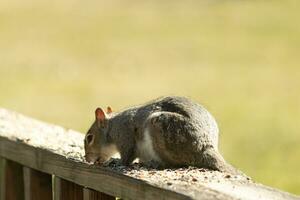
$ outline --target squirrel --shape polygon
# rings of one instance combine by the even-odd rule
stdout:
[[[86,135],[84,140],[85,158],[87,162],[98,163],[103,163],[109,160],[115,153],[119,152],[121,157],[120,161],[122,165],[128,166],[138,157],[140,162],[146,166],[151,166],[157,168],[192,166],[210,169],[239,175],[239,171],[226,162],[218,150],[218,137],[219,131],[218,126],[213,116],[201,105],[185,97],[171,96],[160,98],[139,106],[132,107],[115,113],[109,106],[106,112],[98,107],[95,112],[95,120]]]

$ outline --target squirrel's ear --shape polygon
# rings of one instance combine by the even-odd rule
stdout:
[[[107,112],[108,114],[112,113],[112,110],[110,106],[107,107]]]
[[[99,122],[103,122],[104,121],[106,117],[104,112],[101,108],[97,108],[95,111],[95,116],[96,120],[101,121]]]

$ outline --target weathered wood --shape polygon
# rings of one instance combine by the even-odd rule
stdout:
[[[102,192],[109,195],[120,197],[124,199],[176,199],[263,199],[300,199],[300,197],[257,184],[240,177],[230,177],[218,172],[198,172],[195,182],[190,182],[190,178],[183,175],[189,173],[190,169],[183,169],[178,171],[152,172],[165,175],[163,176],[156,176],[148,171],[143,169],[133,170],[133,173],[127,173],[129,169],[124,169],[118,170],[96,166],[89,165],[83,161],[83,135],[77,132],[66,130],[60,127],[43,123],[0,108],[0,156],[16,161],[23,165],[43,172],[57,176],[74,183],[83,186]],[[207,181],[207,176],[211,177]],[[168,175],[172,172],[172,176]]]
[[[6,156],[13,160],[17,160],[24,165],[47,173],[56,175],[80,185],[82,185],[105,193],[114,196],[131,199],[156,199],[163,196],[167,199],[190,199],[186,195],[173,192],[169,190],[165,190],[159,187],[156,187],[139,180],[119,174],[107,169],[95,166],[91,166],[87,164],[79,162],[75,162],[69,159],[64,156],[58,155],[46,150],[37,148],[21,143],[17,143],[2,137],[0,137],[0,142],[2,147],[0,150],[0,156]],[[208,190],[212,193],[216,193],[218,192]],[[206,194],[208,192],[202,191]]]
[[[56,176],[55,178],[54,176],[54,191],[55,193],[54,198],[55,196],[54,200],[83,200],[83,187],[69,181],[63,179]]]
[[[96,191],[92,189],[86,188],[84,188],[84,200],[115,200],[116,198],[114,197],[101,192]]]
[[[5,159],[1,157],[0,158],[0,200],[5,200],[4,194],[6,193],[4,193],[5,189],[5,178],[4,173]]]
[[[24,190],[23,175],[23,171],[22,166],[15,162],[8,160],[2,160],[3,173],[2,176],[3,176],[1,181],[3,181],[1,185],[1,198],[7,200],[24,200]]]
[[[47,200],[52,200],[52,176],[48,174],[32,169],[27,167],[23,167],[24,179],[24,186],[25,200],[42,200],[40,199]]]
[[[61,192],[62,194],[61,187],[61,178],[60,178],[56,176],[54,176],[54,179],[52,187],[53,187],[54,195],[54,200],[62,200],[61,195],[62,197]]]

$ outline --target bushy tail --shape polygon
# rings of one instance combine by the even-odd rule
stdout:
[[[215,149],[211,147],[212,148],[208,148],[204,151],[202,157],[203,155],[203,167],[210,169],[228,173],[234,175],[243,175],[244,177],[244,174],[234,167],[226,162],[220,153]]]

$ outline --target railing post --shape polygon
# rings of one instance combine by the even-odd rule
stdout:
[[[5,200],[4,194],[6,193],[4,193],[5,189],[5,178],[4,174],[5,160],[4,158],[0,157],[0,200]]]
[[[21,165],[15,162],[1,158],[1,165],[2,171],[1,182],[1,186],[0,193],[1,191],[0,198],[2,200],[24,200],[24,193],[23,174],[23,170]]]
[[[24,186],[25,200],[41,200],[39,199],[48,200],[52,200],[52,176],[48,174],[32,169],[27,167],[23,167],[24,179]]]
[[[84,188],[83,195],[84,196],[84,200],[115,200],[116,198],[112,196],[108,195],[104,193],[99,192],[88,188]]]
[[[55,176],[54,179],[54,200],[83,200],[83,187],[76,184]]]

